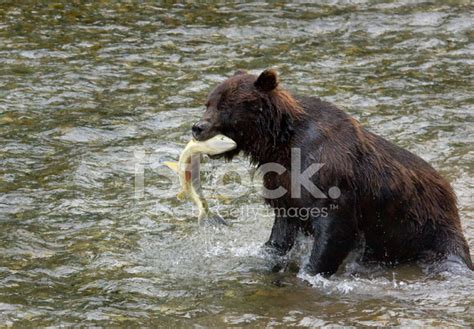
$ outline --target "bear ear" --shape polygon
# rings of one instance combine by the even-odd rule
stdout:
[[[245,74],[248,74],[248,71],[241,69],[237,70],[234,74],[234,76]]]
[[[254,84],[256,88],[260,90],[265,92],[269,92],[275,89],[278,85],[278,79],[276,71],[272,69],[268,69],[264,71],[263,71],[257,79]]]

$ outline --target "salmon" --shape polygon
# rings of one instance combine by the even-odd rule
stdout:
[[[237,145],[233,140],[223,135],[217,135],[205,141],[197,141],[193,139],[188,143],[181,153],[178,162],[164,162],[164,164],[178,174],[181,187],[181,191],[177,195],[177,199],[182,200],[189,199],[197,205],[198,209],[198,223],[200,224],[203,219],[225,223],[225,221],[219,216],[210,213],[209,206],[202,193],[200,183],[200,168],[201,154],[216,155],[235,149]]]

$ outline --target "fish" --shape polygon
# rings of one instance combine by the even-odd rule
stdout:
[[[200,182],[200,170],[201,154],[216,155],[235,149],[237,146],[236,142],[225,135],[219,134],[207,140],[203,141],[190,140],[181,153],[178,162],[164,162],[164,164],[178,174],[181,188],[180,192],[177,194],[177,198],[182,201],[188,199],[194,202],[198,208],[198,223],[201,224],[202,220],[206,219],[210,222],[216,222],[226,224],[226,221],[219,216],[210,212],[208,204],[202,193]]]

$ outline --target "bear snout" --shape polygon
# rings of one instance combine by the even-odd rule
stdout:
[[[201,120],[201,121],[196,122],[192,127],[192,133],[193,137],[197,140],[205,140],[206,138],[206,134],[207,136],[209,132],[211,127],[211,123],[210,122]],[[212,137],[210,136],[208,136],[208,137]]]

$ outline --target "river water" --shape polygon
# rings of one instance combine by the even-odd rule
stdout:
[[[198,226],[190,204],[176,201],[176,178],[161,162],[175,159],[190,137],[190,127],[202,114],[204,99],[211,88],[241,67],[256,73],[268,67],[277,68],[283,85],[296,93],[318,95],[340,106],[373,131],[425,158],[449,180],[457,193],[464,230],[470,246],[474,251],[474,100],[473,96],[474,32],[474,8],[469,1],[414,2],[324,1],[317,5],[310,2],[203,5],[99,1],[87,4],[79,1],[50,2],[46,1],[0,1],[0,326],[97,325],[199,326],[360,325],[435,325],[474,326],[473,274],[461,269],[433,274],[418,266],[403,266],[395,269],[366,268],[351,260],[330,280],[309,276],[297,268],[304,263],[309,243],[303,239],[286,260],[274,260],[260,249],[268,237],[273,222],[258,193],[259,180],[250,181],[252,170],[246,159],[238,158],[232,163],[205,160],[210,168],[204,176],[204,191],[214,211],[224,212],[231,226]],[[277,261],[287,264],[286,271],[272,272]],[[215,173],[229,167],[238,169],[225,175]],[[237,170],[249,173],[240,177]]]

